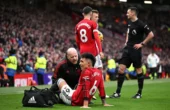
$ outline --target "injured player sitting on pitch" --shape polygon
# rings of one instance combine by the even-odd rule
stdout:
[[[83,106],[80,108],[89,108],[88,106],[94,94],[95,94],[98,88],[103,106],[113,106],[108,104],[107,104],[105,100],[105,94],[104,83],[103,76],[101,72],[102,71],[96,68],[93,68],[93,67],[95,63],[95,58],[92,54],[88,53],[83,53],[80,60],[80,66],[82,70],[81,75],[79,80],[78,85],[76,90],[71,89],[65,81],[66,80],[62,79],[63,78],[58,79],[57,84],[61,92],[59,96],[65,104],[75,106]]]

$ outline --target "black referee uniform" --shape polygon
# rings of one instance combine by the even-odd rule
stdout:
[[[126,65],[127,68],[129,68],[132,62],[135,68],[140,68],[142,65],[142,56],[141,47],[140,49],[136,49],[135,50],[134,45],[137,44],[141,43],[144,39],[144,34],[147,35],[151,32],[150,28],[144,23],[140,20],[139,19],[134,22],[130,21],[128,24],[128,28],[127,32],[128,36],[128,41],[125,48],[124,47],[124,51],[121,59],[120,60],[119,64],[123,64]]]
[[[137,99],[141,98],[142,91],[144,82],[144,74],[143,76],[141,65],[142,67],[142,53],[141,49],[143,45],[153,38],[154,35],[153,34],[150,29],[147,25],[137,18],[138,11],[136,7],[129,7],[127,11],[127,17],[130,21],[128,23],[127,33],[126,40],[126,47],[125,47],[121,58],[119,62],[120,65],[119,66],[117,86],[117,88],[116,92],[111,95],[110,98],[119,98],[121,93],[121,89],[125,78],[125,69],[130,67],[131,63],[133,63],[133,66],[136,68],[138,85],[138,92],[131,98],[135,98]],[[144,35],[148,36],[144,39]]]

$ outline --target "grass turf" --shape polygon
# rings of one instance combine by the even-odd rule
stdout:
[[[97,99],[98,100],[91,100],[95,103],[94,104],[89,106],[94,110],[100,110],[104,109],[111,110],[170,110],[170,79],[159,79],[155,80],[145,80],[145,82],[142,99],[132,99],[131,97],[136,93],[137,89],[137,81],[135,80],[131,80],[125,81],[122,90],[121,98],[117,99],[107,99],[106,102],[115,106],[109,107],[103,107],[99,98],[97,94],[96,93]],[[22,107],[22,103],[23,92],[25,89],[29,89],[31,87],[18,87],[16,88],[11,87],[7,88],[0,88],[0,109],[3,110],[40,110],[44,109],[49,110],[57,110],[55,109],[64,110],[79,110],[80,108],[81,107],[76,107],[68,106],[60,104],[56,104],[53,108],[36,108],[26,107]],[[112,81],[110,82],[106,82],[105,85],[107,94],[110,95],[116,90],[116,81]],[[37,86],[40,88],[51,87],[49,86]]]

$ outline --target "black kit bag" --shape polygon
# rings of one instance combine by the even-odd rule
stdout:
[[[28,107],[52,107],[53,105],[58,103],[58,99],[54,93],[50,90],[48,88],[42,89],[38,89],[37,87],[33,86],[29,89],[31,90],[25,90],[24,92],[24,96],[22,100],[22,102],[23,106]]]

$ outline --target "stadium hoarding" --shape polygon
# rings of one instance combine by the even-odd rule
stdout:
[[[38,85],[37,74],[29,73],[19,73],[15,75],[14,78],[14,86],[17,87],[29,86],[34,85],[32,83],[34,83],[35,86],[37,83]],[[43,75],[44,85],[48,85],[52,84],[52,79],[51,81],[52,73],[46,73]]]
[[[51,81],[52,73],[46,73],[43,75],[44,85],[48,85],[52,84],[52,79]],[[37,75],[38,74],[33,74],[33,79],[38,85]]]
[[[31,73],[22,73],[18,74],[15,74],[14,79],[14,87],[17,87],[28,86],[30,81],[33,79],[33,74]]]

